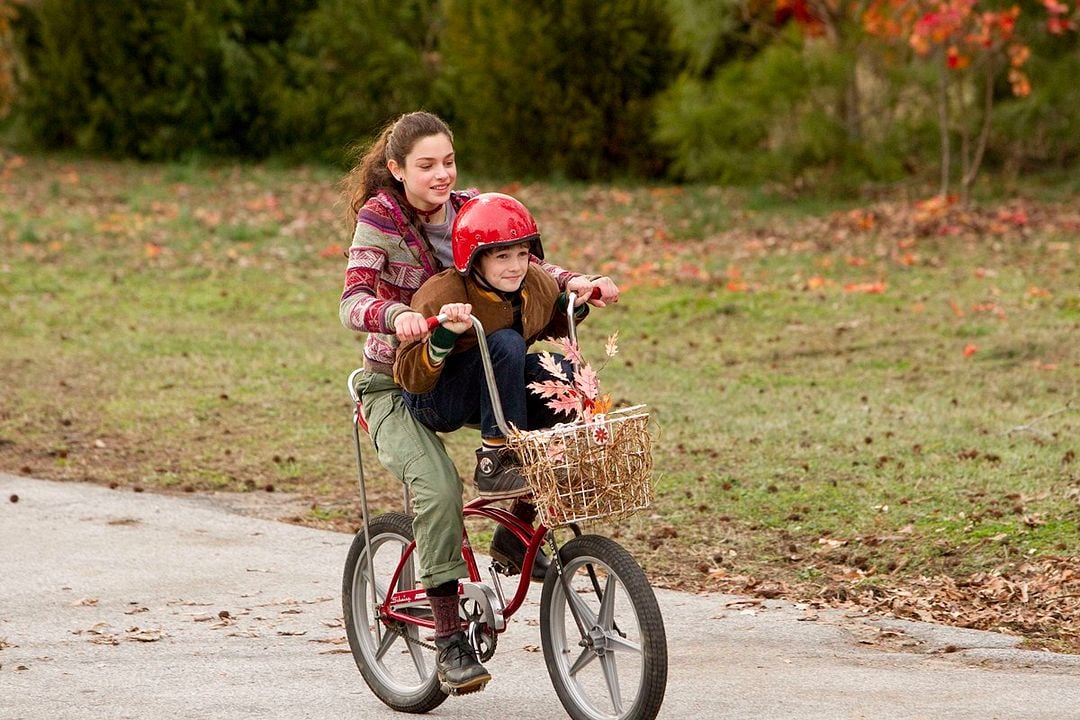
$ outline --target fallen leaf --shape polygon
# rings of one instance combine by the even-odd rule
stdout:
[[[128,629],[125,634],[125,639],[133,641],[144,642],[154,642],[162,639],[167,634],[160,628],[140,628],[136,626]]]
[[[849,283],[844,286],[844,291],[848,293],[883,294],[887,288],[886,282],[880,280],[875,282]]]

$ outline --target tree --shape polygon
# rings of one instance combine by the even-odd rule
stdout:
[[[659,0],[621,0],[599,3],[588,0],[505,1],[501,0],[454,0],[448,3],[443,46],[447,87],[453,102],[454,117],[471,162],[492,171],[538,176],[553,174],[579,178],[603,177],[628,172],[650,176],[661,171],[652,137],[654,97],[671,81],[675,67],[669,18]]]
[[[22,0],[0,0],[0,121],[9,114],[14,97],[16,88],[15,77],[16,57],[14,44],[12,23],[18,16],[20,6],[24,4]]]
[[[996,81],[1004,74],[1013,95],[1025,98],[1032,90],[1024,67],[1031,55],[1030,45],[1016,32],[1021,9],[1018,4],[1002,10],[989,9],[981,0],[871,0],[861,16],[868,34],[893,44],[907,44],[916,56],[933,67],[936,75],[941,166],[940,195],[948,195],[951,178],[951,137],[954,130],[959,136],[960,181],[962,197],[966,199],[981,167],[989,139],[996,96]],[[1075,30],[1076,25],[1069,15],[1069,8],[1056,0],[1042,0],[1048,14],[1044,28],[1048,33],[1059,34]]]
[[[384,124],[402,113],[422,108],[446,115],[449,105],[439,81],[445,69],[439,45],[444,21],[440,0],[324,0],[299,22],[288,44],[288,80],[275,103],[280,110],[281,133],[297,144],[293,151],[310,151],[327,159],[340,160],[349,144],[374,137]]]

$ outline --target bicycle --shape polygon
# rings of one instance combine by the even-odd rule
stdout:
[[[460,583],[459,594],[463,628],[481,663],[491,659],[507,620],[522,607],[530,586],[530,568],[545,542],[552,560],[541,589],[540,634],[546,668],[562,705],[573,720],[653,720],[662,705],[667,676],[667,643],[662,616],[650,583],[630,553],[610,538],[582,533],[577,522],[588,514],[554,514],[539,505],[539,521],[535,529],[487,499],[477,498],[464,505],[465,528],[461,549],[470,577]],[[435,672],[434,644],[421,634],[433,632],[434,623],[424,589],[418,584],[408,489],[404,491],[404,513],[387,512],[369,520],[359,431],[367,429],[355,380],[362,368],[349,375],[348,386],[353,402],[353,426],[364,524],[353,539],[344,568],[342,601],[348,641],[355,663],[368,686],[385,705],[402,712],[425,713],[441,705],[452,691],[441,685]],[[490,583],[482,582],[480,568],[468,536],[468,520],[484,518],[508,528],[526,547],[516,589],[508,602],[498,575],[510,575],[511,569],[494,560],[488,568]],[[473,318],[496,421],[509,438],[512,434],[503,415],[481,323]],[[572,530],[573,538],[559,546],[554,530],[546,521]],[[575,340],[572,295],[568,309],[571,340]],[[443,320],[437,317],[427,320],[432,328]]]

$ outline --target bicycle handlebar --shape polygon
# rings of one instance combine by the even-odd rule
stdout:
[[[429,332],[434,331],[435,328],[443,323],[448,318],[443,314],[437,315],[426,318],[427,328]],[[598,288],[593,288],[589,298],[590,300],[602,298],[602,291]],[[576,297],[575,293],[569,293],[568,298],[569,299],[568,308],[573,307],[573,302]]]
[[[480,320],[471,314],[470,319],[476,332],[486,381],[497,426],[505,435],[509,435],[511,431],[503,415],[501,402],[495,382],[494,373],[486,340],[486,335]],[[568,295],[567,313],[569,334],[570,341],[576,344],[576,333],[574,312],[575,308],[576,294],[571,291]],[[447,319],[446,314],[440,314],[425,319],[429,332],[433,330]],[[602,295],[601,289],[594,287],[589,299],[599,299]]]

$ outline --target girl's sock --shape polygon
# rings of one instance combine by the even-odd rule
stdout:
[[[460,618],[458,608],[457,580],[453,584],[453,594],[430,594],[434,593],[442,593],[450,589],[450,583],[428,590],[428,597],[432,610],[435,627],[435,637],[440,638],[448,637],[460,630]]]

